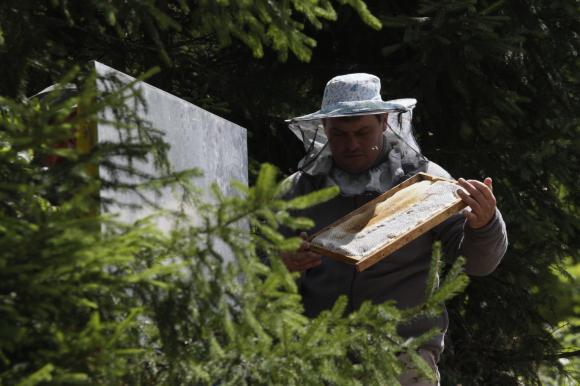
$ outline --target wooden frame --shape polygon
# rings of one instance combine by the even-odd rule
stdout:
[[[310,251],[318,253],[355,266],[358,272],[363,271],[425,233],[441,223],[467,206],[459,197],[452,204],[438,211],[428,218],[416,226],[400,235],[392,241],[384,245],[381,249],[361,258],[342,254],[332,251],[318,245],[310,244]],[[368,206],[375,205],[385,200],[401,190],[411,185],[424,180],[439,181],[445,181],[455,183],[457,181],[424,173],[418,173],[374,199],[320,230],[309,237],[308,241],[311,241],[320,234],[331,228],[335,227],[354,216],[366,210]]]

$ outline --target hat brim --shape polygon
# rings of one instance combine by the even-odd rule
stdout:
[[[292,122],[309,121],[327,118],[367,115],[395,112],[402,113],[413,109],[417,103],[416,99],[410,98],[386,101],[378,100],[341,102],[334,105],[332,109],[324,110],[319,110],[313,113],[289,119],[285,122]]]

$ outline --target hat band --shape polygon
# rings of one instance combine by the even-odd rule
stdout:
[[[403,112],[408,110],[405,106],[379,100],[369,100],[365,101],[350,101],[338,102],[324,107],[320,110],[319,114],[332,116],[337,115],[344,115],[359,114],[372,111],[399,111]]]
[[[353,115],[367,115],[393,112],[400,113],[406,113],[413,109],[416,103],[416,99],[398,99],[390,101],[376,100],[350,101],[338,102],[322,107],[322,109],[310,114],[293,118],[287,120],[287,122],[294,122],[314,120],[320,119]]]

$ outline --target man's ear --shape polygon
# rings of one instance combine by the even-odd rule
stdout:
[[[383,132],[386,131],[387,127],[388,119],[388,113],[384,113],[382,117],[382,130]]]

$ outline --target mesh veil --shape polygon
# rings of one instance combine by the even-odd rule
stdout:
[[[383,133],[385,144],[391,149],[397,149],[400,154],[402,165],[409,171],[419,168],[428,161],[422,154],[419,146],[413,134],[412,117],[416,99],[401,99],[390,102],[398,103],[405,108],[395,111],[377,111],[370,114],[388,113],[387,130]],[[328,141],[322,125],[321,119],[314,119],[310,120],[289,120],[289,129],[302,141],[306,154],[299,162],[298,169],[312,175],[328,173],[332,163],[330,150],[327,145]]]

